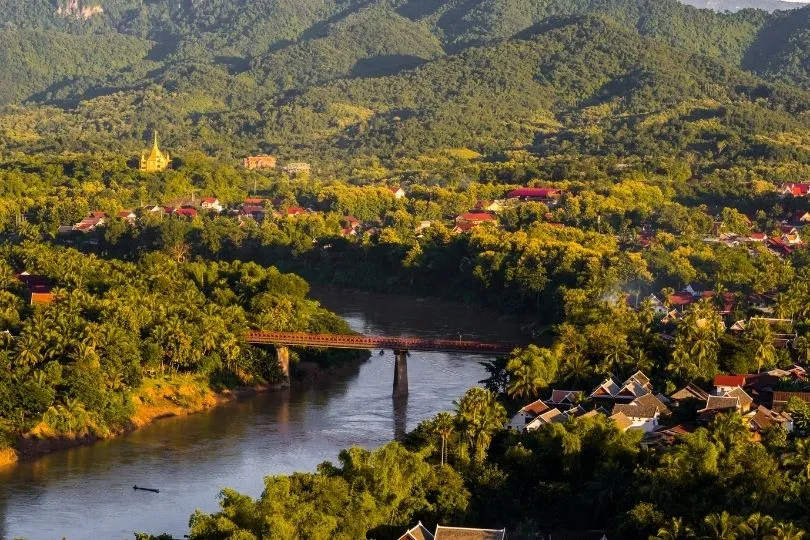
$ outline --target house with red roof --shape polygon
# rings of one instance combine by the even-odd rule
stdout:
[[[476,211],[470,211],[460,215],[455,218],[456,223],[464,222],[476,224],[487,223],[497,223],[497,218],[492,214],[488,212]]]
[[[784,184],[779,188],[779,192],[786,197],[807,197],[810,192],[810,183],[787,183],[789,184]]]
[[[766,241],[768,237],[766,233],[756,232],[755,233],[751,233],[748,237],[748,241],[753,242],[764,242]]]
[[[469,232],[474,228],[475,228],[476,224],[467,222],[460,222],[462,223],[457,223],[454,227],[451,232],[455,234],[461,234]]]
[[[107,216],[105,212],[91,212],[90,216],[81,221],[73,226],[73,231],[85,233],[92,232],[97,227],[104,224],[106,222]]]
[[[307,213],[307,210],[301,207],[291,207],[286,209],[285,214],[287,216],[297,216],[302,215]]]
[[[390,187],[387,189],[391,192],[395,199],[399,200],[400,199],[405,198],[406,194],[404,190],[399,186],[392,186],[394,187]]]
[[[555,188],[544,188],[524,187],[510,191],[507,195],[507,199],[515,199],[523,201],[532,201],[541,202],[549,204],[556,204],[559,200],[562,194],[562,190]]]
[[[14,275],[23,285],[26,289],[30,305],[43,305],[52,303],[55,297],[52,291],[53,287],[51,280],[44,276],[38,275],[33,275],[25,271]]]
[[[748,379],[754,375],[746,375],[738,374],[736,375],[717,375],[714,379],[713,385],[715,395],[723,395],[736,388],[745,386]]]
[[[508,425],[508,428],[520,431],[524,430],[529,423],[530,423],[541,414],[542,414],[552,409],[542,400],[537,400],[523,407],[513,416]]]
[[[266,210],[263,206],[259,205],[243,205],[242,209],[239,211],[239,215],[244,217],[248,217],[257,221],[262,221],[266,214]]]
[[[189,219],[193,219],[197,217],[198,213],[197,209],[193,208],[185,207],[174,210],[174,215],[185,218]]]

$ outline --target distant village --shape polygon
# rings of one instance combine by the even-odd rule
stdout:
[[[701,426],[710,423],[717,414],[735,412],[741,414],[753,440],[759,440],[762,431],[777,425],[789,433],[793,431],[793,420],[785,408],[793,397],[810,405],[810,388],[806,370],[795,365],[789,369],[773,369],[756,374],[716,375],[711,388],[706,389],[690,384],[666,395],[654,388],[649,378],[640,370],[623,381],[608,376],[596,387],[588,390],[572,389],[553,389],[548,396],[525,405],[509,422],[508,427],[522,432],[533,431],[544,425],[563,422],[571,418],[585,418],[598,415],[608,416],[621,431],[636,430],[643,432],[642,447],[649,448],[671,444],[681,435],[691,433]]]

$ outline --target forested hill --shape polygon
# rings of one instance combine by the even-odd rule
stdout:
[[[159,126],[168,145],[179,151],[199,150],[228,158],[259,150],[315,161],[361,155],[387,158],[463,146],[485,153],[517,148],[558,153],[566,149],[617,154],[700,152],[718,160],[804,151],[803,135],[810,127],[806,112],[810,106],[810,8],[772,13],[750,10],[732,14],[696,9],[673,0],[288,0],[149,2],[130,0],[81,0],[76,4],[53,0],[32,0],[23,10],[16,0],[0,0],[0,102],[8,104],[0,113],[0,149],[7,151],[137,151],[147,130]]]

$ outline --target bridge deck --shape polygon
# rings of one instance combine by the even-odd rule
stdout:
[[[382,349],[420,351],[454,352],[505,355],[510,353],[517,345],[502,343],[489,343],[473,341],[429,339],[406,337],[394,337],[351,335],[321,334],[288,332],[266,332],[255,331],[247,333],[245,337],[247,342],[253,344],[268,344],[286,346],[303,346],[350,349]]]

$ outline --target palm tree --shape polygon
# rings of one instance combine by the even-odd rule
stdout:
[[[749,328],[749,338],[753,343],[755,347],[755,356],[758,366],[758,373],[761,372],[763,366],[770,366],[776,364],[776,349],[773,342],[773,334],[770,325],[766,322],[760,319],[753,319]]]
[[[42,342],[36,337],[28,332],[26,332],[17,338],[15,344],[16,362],[24,366],[34,366],[42,360],[42,356],[41,352]]]
[[[785,455],[782,459],[784,465],[799,471],[806,479],[810,480],[810,438],[796,440],[793,452]]]
[[[793,345],[796,350],[798,354],[799,359],[804,363],[810,362],[810,340],[806,335],[802,335],[797,337],[794,341]]]
[[[804,530],[798,528],[792,523],[780,523],[775,526],[773,532],[769,535],[765,537],[765,540],[802,540],[806,534]]]
[[[540,348],[534,345],[530,345],[524,349],[519,349],[514,352],[506,366],[506,370],[509,376],[509,381],[507,385],[507,393],[514,398],[528,398],[536,396],[540,390],[546,387],[556,378],[557,366],[557,359],[549,349]]]
[[[692,528],[684,524],[682,518],[672,518],[670,522],[665,526],[660,528],[653,540],[682,540],[693,539],[695,538],[695,534]]]
[[[748,431],[741,415],[736,412],[717,415],[713,420],[710,426],[711,437],[714,442],[721,446],[723,450],[727,451],[735,444],[748,438]]]
[[[481,463],[484,459],[493,433],[502,428],[506,419],[506,412],[502,405],[496,400],[495,395],[489,391],[479,387],[473,387],[465,393],[459,401],[455,403],[457,408],[456,417],[457,421],[475,460]]]
[[[567,356],[563,362],[561,369],[560,380],[578,387],[589,380],[593,374],[593,367],[584,355],[578,354]]]
[[[767,538],[773,531],[775,526],[775,522],[772,517],[758,513],[754,513],[737,527],[744,538],[759,539]]]
[[[448,441],[455,431],[455,422],[453,416],[447,412],[440,412],[435,418],[433,424],[433,431],[440,437],[441,441],[440,459],[442,466],[446,462],[447,446]]]
[[[705,537],[708,540],[736,540],[737,536],[737,525],[734,518],[725,511],[720,514],[709,514],[703,519],[708,533]]]

